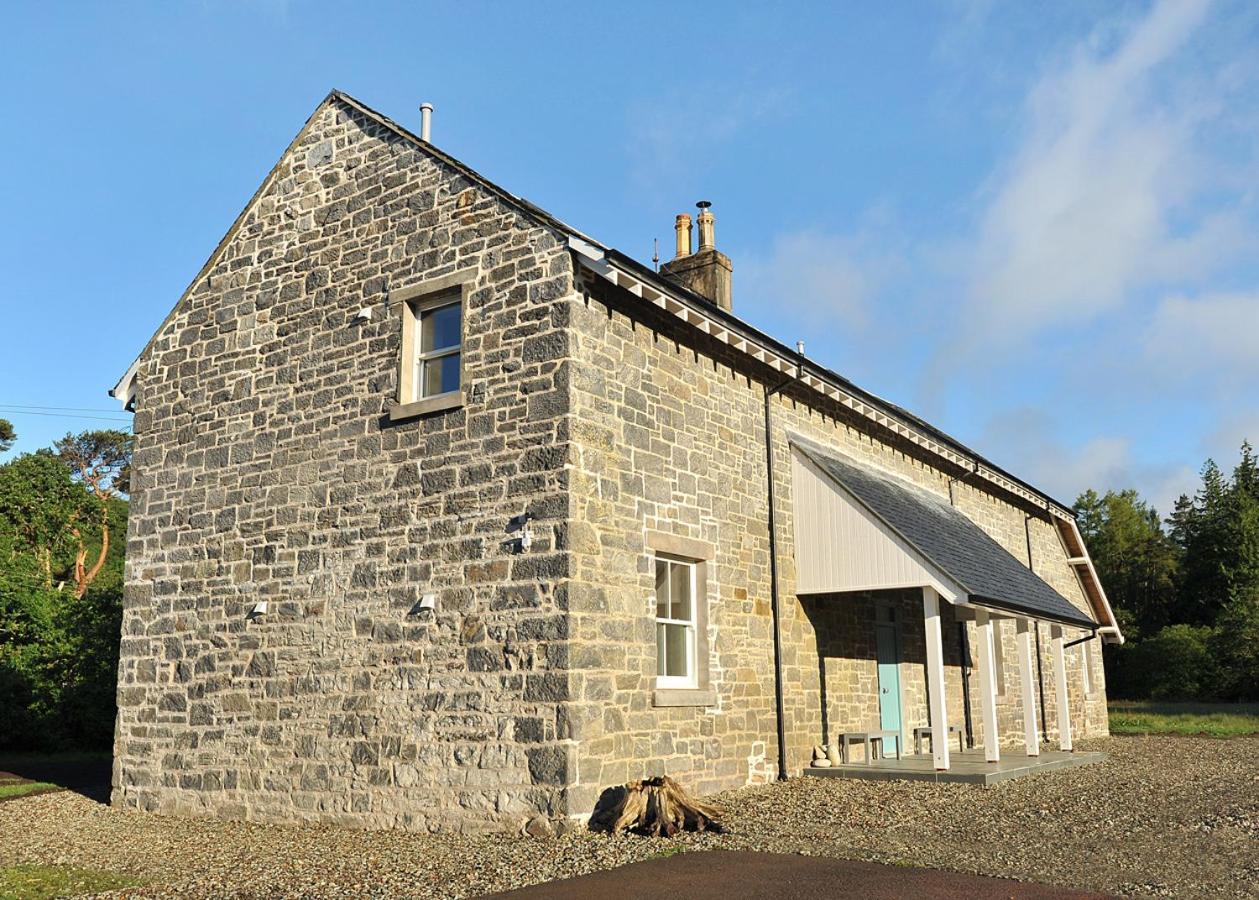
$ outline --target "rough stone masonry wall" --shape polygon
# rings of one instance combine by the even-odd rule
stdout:
[[[334,96],[318,110],[235,232],[156,339],[140,367],[136,449],[118,698],[114,803],[162,812],[278,821],[317,820],[377,827],[481,829],[515,827],[535,813],[562,814],[573,752],[567,739],[564,600],[568,425],[567,315],[571,304],[571,259],[560,238]],[[476,274],[465,312],[465,406],[425,418],[391,423],[386,413],[397,391],[401,315],[387,306],[388,290],[458,271]],[[514,553],[507,520],[527,510],[537,517],[533,550]],[[437,613],[414,609],[426,590],[438,593]],[[353,313],[366,304],[374,317],[357,323]],[[270,604],[265,616],[248,617],[259,600]]]
[[[762,388],[743,360],[649,308],[588,279],[585,304],[574,313],[574,443],[571,617],[573,719],[580,729],[576,810],[607,784],[667,771],[702,792],[774,777],[776,756]],[[872,689],[878,678],[871,649],[873,631],[869,599],[850,595],[801,601],[796,595],[788,435],[797,434],[888,470],[948,497],[948,476],[855,423],[836,420],[790,397],[774,400],[777,504],[788,767],[794,775],[808,763],[812,746],[842,729],[871,727],[878,701],[852,696]],[[717,705],[705,707],[653,707],[655,656],[650,532],[665,532],[711,545],[708,581],[709,674]],[[926,722],[921,597],[899,597],[907,727]],[[955,485],[958,505],[1016,556],[1025,557],[1024,510],[971,486]],[[1083,610],[1087,605],[1048,522],[1032,531],[1039,572]],[[947,698],[952,722],[962,723],[961,652],[953,611],[943,603]],[[1017,705],[1006,705],[1000,726],[1004,743],[1022,741],[1022,718]],[[1076,715],[1077,733],[1105,733],[1105,718],[1094,700],[1086,725]],[[1007,678],[1018,677],[1011,626],[1005,655]],[[972,679],[976,739],[982,739],[977,676]],[[1047,629],[1044,625],[1045,684],[1053,690]],[[828,706],[823,723],[820,645],[826,669]],[[1005,692],[1017,698],[1017,680]]]

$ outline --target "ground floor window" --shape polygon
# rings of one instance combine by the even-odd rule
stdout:
[[[697,683],[696,670],[696,563],[658,555],[655,560],[656,624],[657,654],[657,686],[662,688],[681,687],[695,687]]]

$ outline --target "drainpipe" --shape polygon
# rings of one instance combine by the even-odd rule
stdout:
[[[969,674],[972,661],[970,655],[965,622],[958,622],[958,634],[959,640],[963,698],[964,702],[964,716],[965,738],[967,747],[973,749],[975,745],[973,731]]]
[[[1047,719],[1045,699],[1041,639],[1038,620],[1033,619],[1033,624],[1035,639],[1039,705],[1041,723],[1040,734],[1043,741],[1047,732]],[[1031,538],[1030,533],[1030,515],[1025,514],[1025,536],[1029,571],[1034,573]]]
[[[796,375],[788,377],[772,388],[766,385],[764,391],[765,443],[767,474],[768,527],[771,587],[771,606],[773,637],[775,702],[778,756],[778,780],[787,781],[787,765],[780,615],[780,600],[778,576],[775,507],[775,475],[773,437],[772,398],[802,375],[803,347],[801,342],[797,348],[800,357],[797,361]]]
[[[964,722],[966,746],[973,749],[975,745],[974,739],[969,676],[972,664],[965,622],[958,622],[958,634],[960,653],[960,664],[964,705]],[[954,487],[955,482],[964,481],[967,476],[977,471],[978,463],[975,469],[957,478],[950,478],[948,482],[949,500],[951,506],[956,506]]]

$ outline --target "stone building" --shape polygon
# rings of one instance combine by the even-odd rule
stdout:
[[[678,216],[678,257],[657,273],[581,234],[348,96],[335,91],[320,104],[112,393],[135,411],[136,447],[118,694],[113,802],[149,811],[275,821],[314,820],[415,829],[509,829],[531,818],[587,815],[602,787],[663,772],[704,793],[803,772],[815,746],[843,731],[890,728],[902,747],[914,726],[955,724],[989,754],[1026,752],[1108,730],[1099,639],[1122,640],[1069,509],[933,428],[742,322],[731,312],[731,261],[715,247],[712,211],[701,208],[696,253],[689,216]],[[949,739],[940,741],[934,761],[947,768]]]

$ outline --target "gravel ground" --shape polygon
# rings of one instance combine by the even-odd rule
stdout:
[[[1259,738],[1218,739],[1153,737],[1084,742],[1082,749],[1102,749],[1110,755],[1103,764],[1033,777],[990,787],[804,778],[713,797],[725,810],[726,835],[689,835],[673,841],[574,833],[555,838],[437,836],[317,827],[294,828],[163,817],[115,810],[73,793],[45,795],[0,804],[0,865],[23,863],[59,864],[129,873],[151,881],[147,887],[120,892],[126,896],[179,897],[471,896],[609,868],[684,848],[763,850],[927,866],[1129,895],[1200,897],[1259,897]]]

